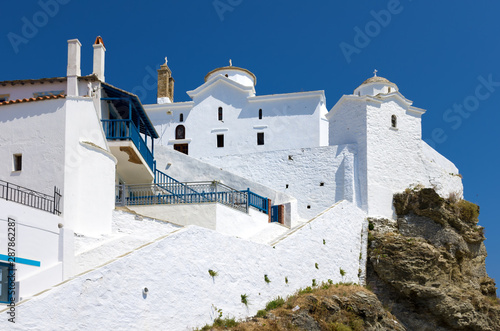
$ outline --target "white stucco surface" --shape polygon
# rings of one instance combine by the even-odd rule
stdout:
[[[305,220],[297,213],[297,200],[288,194],[272,188],[265,182],[254,181],[252,178],[247,178],[240,174],[227,171],[222,168],[193,158],[187,155],[178,152],[164,146],[157,146],[155,149],[155,156],[157,163],[157,168],[172,177],[182,182],[205,181],[210,181],[217,180],[237,190],[244,190],[248,188],[253,192],[263,197],[271,199],[273,205],[290,203],[290,214],[291,220],[290,224],[292,227]]]
[[[207,157],[200,159],[228,171],[242,176],[260,184],[268,186],[277,191],[282,192],[297,198],[299,215],[306,219],[310,219],[337,201],[343,200],[356,201],[354,160],[356,153],[355,146],[343,145],[312,148],[306,148],[237,155]]]
[[[359,256],[362,249],[359,236],[366,214],[348,202],[341,202],[291,233],[272,246],[264,245],[221,234],[214,231],[194,226],[187,227],[140,248],[96,270],[84,274],[57,286],[17,306],[18,316],[14,326],[5,319],[0,320],[0,327],[7,327],[12,330],[28,330],[51,329],[55,325],[64,325],[66,330],[115,329],[143,329],[186,330],[209,323],[217,316],[214,307],[222,310],[224,316],[233,316],[239,319],[254,314],[273,298],[290,294],[302,287],[310,286],[314,278],[318,283],[331,279],[335,282],[344,281],[358,282]],[[241,303],[241,294],[248,294],[248,307]],[[211,278],[208,269],[217,270],[218,276]],[[347,273],[343,280],[340,274],[340,267]],[[264,282],[264,275],[268,276],[270,283]],[[146,286],[149,291],[147,295],[142,294]],[[287,276],[288,284],[284,283]]]
[[[130,209],[141,215],[172,222],[183,226],[190,225],[195,225],[218,231],[223,234],[235,236],[247,239],[257,234],[268,226],[268,215],[250,208],[248,214],[219,203],[203,203],[201,204],[158,205],[129,206]]]
[[[421,117],[425,110],[411,106],[412,102],[406,99],[398,92],[382,94],[363,96],[348,95],[343,97],[333,108],[327,116],[330,122],[330,144],[356,144],[358,153],[356,161],[357,169],[357,178],[360,206],[367,211],[369,216],[391,218],[395,217],[392,202],[394,194],[401,191],[410,186],[419,184],[425,187],[434,187],[443,197],[447,197],[452,191],[462,194],[463,190],[461,179],[455,166],[421,140]],[[396,126],[393,128],[393,115],[396,119]]]
[[[180,226],[153,219],[135,215],[127,212],[115,210],[113,211],[112,232],[108,234],[104,234],[98,237],[89,237],[78,235],[74,237],[75,245],[75,265],[74,274],[79,274],[101,265],[160,237],[172,232],[180,228]]]
[[[65,133],[65,99],[58,99],[0,106],[0,161],[0,179],[38,191],[49,195],[53,194],[54,186],[63,188],[64,157],[65,143],[63,138]],[[22,170],[18,172],[13,172],[13,154],[22,154]]]
[[[216,72],[209,77],[208,81],[194,90],[188,92],[194,101],[166,104],[145,105],[146,110],[160,136],[158,144],[172,149],[175,144],[188,144],[188,154],[196,158],[213,155],[217,156],[237,154],[243,154],[292,148],[325,146],[328,142],[328,129],[325,116],[327,112],[324,91],[303,92],[283,94],[256,96],[251,77],[241,71],[228,69]],[[177,126],[185,126],[185,138],[176,137]],[[219,148],[217,144],[218,135],[224,135],[224,146]],[[258,132],[264,135],[264,143],[258,146],[257,139]],[[222,119],[219,118],[219,108],[222,108]],[[259,110],[262,110],[262,118],[259,120]]]
[[[20,282],[18,293],[21,298],[26,297],[39,292],[63,280],[63,271],[62,266],[63,260],[62,251],[71,248],[66,246],[60,235],[62,230],[57,226],[63,219],[50,213],[16,203],[0,199],[0,254],[8,255],[8,232],[12,233],[9,237],[15,237],[15,246],[13,246],[16,256],[20,258],[32,260],[40,262],[40,267],[18,263],[16,263],[16,281]],[[14,232],[8,231],[8,224],[7,222],[9,217],[15,219],[16,226]]]

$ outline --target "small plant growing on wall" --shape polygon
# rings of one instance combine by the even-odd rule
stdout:
[[[288,284],[288,279],[289,278],[285,277],[285,283]]]
[[[327,280],[330,285],[334,284],[332,283],[334,282],[330,279]]]
[[[316,279],[312,279],[312,287],[313,287],[317,286]]]
[[[315,263],[315,268],[318,269],[319,269],[318,263]]]
[[[264,279],[266,283],[270,283],[271,282],[270,279],[269,279],[267,274],[265,274],[264,277]]]
[[[241,294],[241,302],[246,306],[248,306],[248,295],[246,294]]]
[[[215,271],[211,269],[208,270],[209,275],[213,278],[217,276],[218,276],[218,272]]]
[[[369,221],[368,228],[370,231],[374,230],[374,225],[372,221]]]
[[[340,270],[339,269],[340,273],[340,274],[342,277],[342,282],[344,280],[344,276],[346,275],[345,269],[344,271],[341,267]]]
[[[323,244],[326,245],[326,242],[324,238],[323,240]]]

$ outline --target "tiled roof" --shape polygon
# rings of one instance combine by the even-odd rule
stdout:
[[[5,102],[0,102],[0,106],[12,104],[30,102],[37,101],[50,100],[55,99],[64,98],[67,96],[63,94],[60,94],[58,95],[44,96],[28,98],[12,100],[4,101]]]
[[[15,85],[19,84],[22,85],[32,84],[31,85],[37,84],[52,83],[59,83],[66,82],[67,78],[68,77],[55,77],[51,78],[29,79],[16,80],[4,81],[0,81],[0,86]],[[79,80],[88,81],[96,81],[98,80],[96,76],[92,74],[92,75],[78,77]]]

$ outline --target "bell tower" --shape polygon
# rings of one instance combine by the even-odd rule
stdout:
[[[165,62],[158,70],[158,81],[157,102],[158,104],[171,103],[173,102],[174,88],[174,80],[172,76],[172,73],[170,69],[167,64],[167,57],[165,57]]]

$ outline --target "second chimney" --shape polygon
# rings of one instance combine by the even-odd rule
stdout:
[[[105,67],[105,52],[106,50],[102,39],[99,35],[95,41],[95,42],[93,46],[94,50],[93,67],[93,74],[96,75],[99,80],[103,82],[105,81],[104,71]]]

